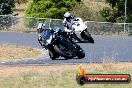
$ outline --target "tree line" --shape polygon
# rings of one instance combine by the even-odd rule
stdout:
[[[88,6],[83,3],[83,0],[32,0],[32,3],[31,1],[26,9],[25,14],[27,16],[39,17],[50,18],[63,18],[63,14],[67,11],[69,11],[75,15],[75,16],[79,16],[86,20],[90,20],[93,19],[91,14],[92,12],[90,11]],[[101,21],[116,22],[125,22],[125,2],[126,0],[105,0],[106,3],[108,3],[108,6],[101,8],[98,14],[100,14],[103,19],[101,19]],[[132,0],[127,0],[127,5],[126,12],[127,12],[126,17],[126,22],[132,22]],[[7,0],[10,7],[11,8],[13,8],[15,5],[15,3],[19,3],[19,4],[28,2],[28,0]],[[6,0],[0,0],[0,5],[6,1]]]

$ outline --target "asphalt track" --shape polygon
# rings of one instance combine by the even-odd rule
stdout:
[[[44,57],[34,58],[29,59],[31,60],[27,60],[9,61],[2,61],[1,60],[0,65],[9,65],[26,64],[45,64],[68,63],[82,63],[97,62],[101,62],[106,60],[111,61],[117,61],[115,62],[122,61],[132,61],[132,37],[126,36],[107,36],[93,35],[94,41],[95,39],[95,44],[85,43],[81,43],[79,44],[84,50],[86,54],[86,57],[83,59],[74,58],[72,59],[66,60],[63,58],[62,57],[57,59],[58,60],[52,60],[48,57],[42,56]],[[0,43],[7,44],[13,44],[17,45],[30,46],[30,47],[42,49],[37,40],[37,33],[24,33],[6,32],[0,32]]]

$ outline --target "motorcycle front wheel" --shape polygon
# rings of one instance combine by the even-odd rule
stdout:
[[[69,59],[73,58],[73,52],[74,48],[72,47],[74,47],[70,41],[66,41],[64,38],[63,40],[59,41],[57,45],[54,46],[54,48],[56,51],[57,52],[62,56],[67,59]]]
[[[51,52],[49,52],[49,55],[52,60],[55,60],[56,59],[55,55]]]
[[[76,55],[79,59],[83,59],[85,57],[85,53],[84,53],[83,49],[80,48],[77,52]]]
[[[57,60],[55,59],[60,57],[57,55],[55,54],[57,53],[54,53],[50,51],[49,50],[49,55],[52,60]]]

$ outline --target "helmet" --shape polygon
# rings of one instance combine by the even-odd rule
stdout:
[[[46,25],[42,23],[39,23],[37,29],[38,33],[40,33],[44,30],[46,29]]]
[[[67,12],[64,14],[64,18],[65,17],[67,21],[70,21],[71,17],[72,19],[71,13]]]
[[[67,12],[64,14],[65,19],[66,18],[71,17],[71,13]]]

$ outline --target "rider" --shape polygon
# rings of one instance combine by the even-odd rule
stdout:
[[[70,14],[72,13],[66,12],[64,15],[64,21],[63,19],[64,28],[65,32],[67,32],[74,38],[78,41],[81,41],[76,35],[73,31],[75,30],[72,26],[74,20],[75,22],[76,18],[75,17]]]
[[[38,36],[38,40],[42,47],[44,45],[42,41],[42,37],[41,34],[43,31],[43,30],[47,29],[45,27],[46,25],[42,23],[39,23],[37,29],[37,31],[39,35]]]
[[[65,28],[63,29],[67,32],[70,32],[74,30],[72,27],[72,22],[75,18],[70,14],[72,13],[66,12],[64,15],[64,17],[63,24]]]

